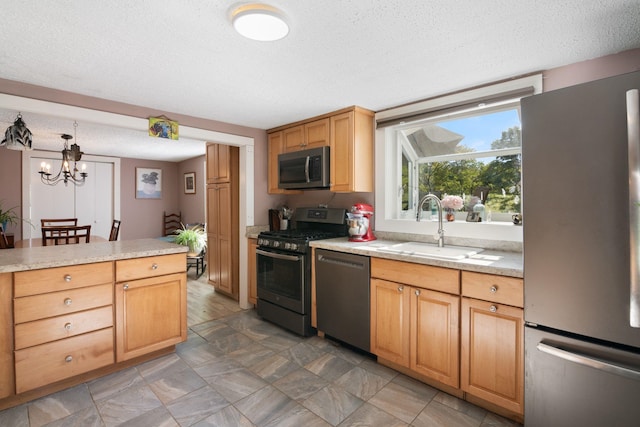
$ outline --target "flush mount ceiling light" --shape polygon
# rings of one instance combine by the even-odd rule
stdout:
[[[231,14],[232,23],[236,31],[245,37],[253,40],[262,41],[275,41],[283,38],[289,33],[289,27],[284,18],[279,10],[271,6],[263,4],[250,4],[237,7]]]

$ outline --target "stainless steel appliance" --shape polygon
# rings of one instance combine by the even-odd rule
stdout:
[[[370,258],[365,256],[343,253],[316,248],[315,257],[317,322],[318,329],[327,335],[370,353]]]
[[[523,193],[525,329],[525,422],[527,426],[635,426],[640,424],[640,318],[638,224],[640,166],[638,161],[640,146],[638,91],[640,87],[640,73],[636,72],[537,95],[522,100]]]
[[[318,148],[303,150],[280,154],[278,157],[278,187],[284,189],[313,189],[328,188],[330,185],[330,167],[329,146],[323,146]]]
[[[294,215],[295,227],[288,230],[261,232],[258,237],[258,247],[256,251],[257,271],[257,312],[259,316],[303,336],[311,335],[313,331],[311,324],[311,249],[308,242],[314,240],[338,237],[347,235],[345,219],[346,210],[333,208],[297,208]]]

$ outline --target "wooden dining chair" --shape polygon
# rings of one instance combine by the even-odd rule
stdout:
[[[175,231],[181,228],[182,222],[181,212],[175,213],[171,213],[167,214],[165,210],[163,213],[163,235],[167,236],[175,234]]]
[[[9,248],[9,244],[5,233],[3,227],[1,223],[0,225],[0,249],[7,249]]]
[[[46,227],[42,227],[42,236],[43,234],[42,242],[43,246],[71,244],[86,243],[90,242],[91,225],[87,225],[83,226],[62,226],[56,227],[50,226]]]
[[[119,231],[121,222],[120,220],[116,220],[114,219],[112,223],[111,231],[110,232],[109,241],[116,241],[118,238]]]

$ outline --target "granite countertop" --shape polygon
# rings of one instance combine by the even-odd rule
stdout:
[[[401,243],[400,241],[386,240],[377,240],[369,242],[350,242],[347,237],[331,239],[317,240],[310,242],[310,247],[349,253],[416,263],[421,264],[451,268],[462,270],[523,278],[523,260],[521,252],[510,252],[486,249],[479,253],[470,257],[459,260],[450,260],[412,256],[378,251],[377,249],[386,246]]]
[[[71,265],[91,263],[179,253],[187,253],[188,247],[167,242],[157,239],[143,239],[68,245],[10,249],[0,250],[0,273],[31,270]]]

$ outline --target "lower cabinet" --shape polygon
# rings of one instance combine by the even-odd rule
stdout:
[[[477,273],[463,272],[462,281],[461,344],[461,387],[465,392],[519,415],[524,414],[524,326],[523,303],[523,279]]]
[[[12,273],[0,273],[0,399],[12,395],[14,388],[14,377],[13,340],[13,318],[12,295]]]
[[[459,387],[459,295],[427,289],[432,279],[434,286],[459,290],[459,273],[454,270],[377,259],[373,258],[372,263],[372,276],[394,276],[397,271],[403,271],[410,275],[412,270],[416,275],[414,279],[405,277],[409,284],[371,277],[371,340],[372,352],[379,357],[410,369],[415,372],[453,387]],[[421,282],[423,286],[415,286],[415,282]]]
[[[21,393],[30,390],[103,367],[114,363],[113,344],[113,327],[89,333],[51,342],[20,350],[15,351],[16,393]]]
[[[186,258],[184,254],[116,261],[116,277],[118,281],[115,286],[116,330],[116,361],[120,362],[177,344],[187,339],[186,272]],[[121,277],[128,277],[132,268],[139,272],[134,280],[120,281]],[[144,275],[145,269],[150,277],[137,278],[138,275]],[[157,272],[162,272],[167,274],[153,275]],[[145,265],[149,268],[139,268]]]
[[[409,375],[416,374],[416,378],[437,381],[445,391],[456,393],[468,400],[518,421],[522,422],[524,398],[524,343],[523,280],[518,278],[471,272],[377,258],[371,258],[371,351],[381,363],[404,368]]]
[[[113,264],[109,262],[61,267],[15,273],[13,306],[14,320],[14,338],[15,390],[18,394],[103,367],[114,364],[113,300]]]
[[[257,264],[256,259],[257,239],[250,238],[248,241],[248,270],[247,274],[248,280],[248,299],[249,303],[253,304],[257,304]]]
[[[127,365],[118,363],[138,357],[142,361],[171,350],[172,346],[187,339],[187,318],[186,253],[172,254],[39,269],[0,274],[0,408],[4,409],[99,376],[116,371]]]

